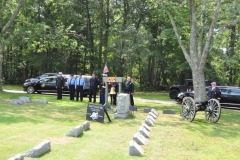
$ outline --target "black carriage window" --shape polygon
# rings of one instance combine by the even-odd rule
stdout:
[[[229,89],[223,88],[219,90],[222,92],[220,93],[228,93],[229,91]]]
[[[234,94],[240,94],[240,89],[231,89],[231,93]]]

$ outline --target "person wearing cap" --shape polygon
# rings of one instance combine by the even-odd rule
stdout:
[[[80,101],[82,102],[83,98],[83,90],[85,87],[85,82],[84,78],[83,78],[81,73],[80,73],[78,78],[76,78],[75,88],[76,90],[76,101],[78,101],[79,99],[79,92],[80,94]]]
[[[106,86],[106,82],[103,81],[103,77],[106,77],[108,75],[106,74],[102,74],[102,79],[100,85],[100,104],[104,105],[105,103],[105,94]]]
[[[62,72],[59,72],[59,74],[56,80],[56,84],[57,94],[57,100],[61,100],[62,98],[62,91],[64,87],[64,82],[65,84],[64,80],[64,77],[62,76]]]
[[[93,97],[93,103],[96,103],[96,96],[97,88],[99,84],[99,81],[96,77],[95,73],[92,73],[92,78],[91,76],[90,81],[89,96],[89,102],[92,102],[92,95]]]
[[[75,81],[76,81],[74,76],[73,75],[72,73],[70,76],[70,77],[67,82],[67,86],[70,92],[70,100],[74,100],[75,90]]]
[[[216,82],[212,82],[211,85],[211,87],[209,87],[208,92],[208,98],[210,99],[214,98],[213,99],[221,100],[221,92],[218,87],[217,88]]]
[[[133,97],[134,89],[134,85],[131,80],[131,77],[127,77],[127,82],[125,84],[125,93],[129,94],[130,96],[130,105],[132,105],[133,107],[134,103]]]

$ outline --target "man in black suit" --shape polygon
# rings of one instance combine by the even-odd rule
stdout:
[[[89,102],[92,102],[92,95],[93,97],[93,103],[96,103],[96,96],[97,88],[99,84],[99,80],[96,78],[95,73],[92,73],[92,78],[90,80],[89,97]]]
[[[217,86],[216,87],[216,82],[212,82],[211,85],[212,87],[209,88],[208,93],[208,98],[210,99],[214,98],[212,99],[215,99],[221,100],[221,92]]]
[[[57,94],[57,100],[61,100],[62,98],[62,91],[64,87],[64,82],[65,84],[64,79],[64,77],[62,77],[62,72],[59,72],[59,74],[56,80],[56,84]]]

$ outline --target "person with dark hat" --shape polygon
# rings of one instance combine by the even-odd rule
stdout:
[[[75,81],[76,81],[74,76],[73,75],[72,73],[70,76],[70,77],[67,82],[67,86],[70,92],[70,100],[74,100],[75,90]]]
[[[134,92],[134,85],[131,80],[131,77],[127,77],[127,82],[125,84],[125,93],[129,94],[130,96],[130,105],[134,106],[133,94]]]
[[[79,92],[80,94],[80,101],[82,102],[83,98],[83,90],[85,87],[85,82],[84,78],[83,78],[81,73],[80,73],[78,78],[76,78],[75,88],[76,90],[76,101],[78,101],[79,99]]]
[[[92,102],[92,95],[93,97],[93,103],[96,103],[96,96],[97,88],[99,84],[99,81],[96,77],[95,73],[92,73],[92,78],[91,76],[90,81],[89,96],[89,102]]]
[[[64,87],[64,82],[65,84],[64,80],[64,77],[62,76],[62,72],[59,72],[59,74],[56,80],[56,84],[57,94],[57,100],[61,100],[62,98],[62,91]]]

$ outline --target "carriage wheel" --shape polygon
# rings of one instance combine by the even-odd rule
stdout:
[[[194,120],[196,114],[195,103],[193,99],[194,98],[188,97],[184,97],[182,101],[181,114],[180,114],[184,120],[191,122]]]
[[[205,111],[205,116],[206,120],[210,122],[211,123],[216,123],[219,119],[221,115],[221,106],[218,100],[214,99],[210,99],[208,102],[208,105]]]

